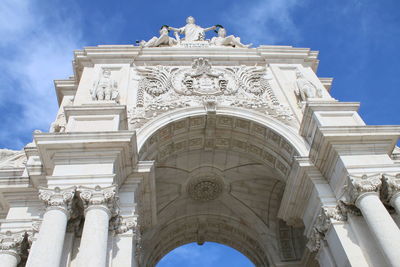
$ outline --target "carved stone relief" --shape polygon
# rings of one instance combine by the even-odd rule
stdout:
[[[226,106],[241,107],[257,111],[266,114],[287,124],[290,124],[293,116],[288,106],[281,105],[276,98],[269,81],[271,79],[268,75],[267,67],[259,66],[213,67],[207,59],[200,58],[193,61],[191,68],[185,67],[153,66],[137,67],[140,77],[136,102],[136,107],[131,108],[128,112],[130,123],[136,128],[155,116],[166,111],[178,108],[198,106],[205,106],[211,102],[219,106]]]
[[[25,166],[27,159],[24,151],[17,151],[6,149],[0,149],[0,169],[9,168],[14,168],[25,167]]]
[[[102,101],[106,100],[110,101],[114,101],[118,102],[119,93],[118,90],[118,85],[116,81],[112,79],[111,74],[111,70],[107,69],[103,69],[101,74],[98,80],[94,82],[93,87],[90,91],[92,99],[92,100],[97,101]]]

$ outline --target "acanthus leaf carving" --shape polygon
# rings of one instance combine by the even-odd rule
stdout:
[[[383,200],[388,204],[390,203],[392,199],[395,195],[400,194],[400,174],[393,175],[389,174],[383,174],[382,185],[381,195]]]
[[[103,187],[97,186],[93,188],[84,186],[81,186],[76,190],[80,193],[79,196],[82,199],[85,210],[86,210],[92,206],[102,206],[108,210],[111,214],[116,211],[117,185],[111,185],[113,186]]]
[[[343,210],[341,204],[333,207],[322,207],[319,214],[316,219],[309,238],[309,243],[308,241],[307,246],[312,252],[320,250],[321,243],[324,238],[326,233],[329,229],[332,223],[342,222],[347,220],[347,213]]]
[[[374,174],[370,175],[364,175],[360,176],[350,175],[348,177],[347,187],[348,193],[350,200],[350,202],[355,203],[355,202],[359,197],[360,196],[365,193],[374,192],[379,193],[382,183],[381,179],[382,175],[380,174]]]
[[[26,231],[23,231],[15,232],[8,231],[4,233],[0,233],[0,250],[14,250],[19,251],[21,243],[22,243],[25,238],[27,234]]]
[[[47,188],[40,188],[39,191],[39,199],[43,200],[45,202],[47,209],[59,209],[68,213],[68,215],[69,215],[71,208],[72,201],[75,195],[76,188],[75,186],[67,188],[61,189],[57,187],[53,189]]]

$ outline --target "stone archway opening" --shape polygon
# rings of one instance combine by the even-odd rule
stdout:
[[[279,133],[257,122],[233,116],[206,114],[197,116],[191,116],[167,123],[152,134],[140,148],[139,159],[143,161],[155,160],[155,183],[157,223],[153,225],[145,225],[141,227],[143,254],[140,260],[143,266],[155,266],[160,259],[177,247],[193,242],[200,244],[208,241],[227,245],[237,250],[247,257],[257,266],[270,266],[276,263],[300,260],[305,248],[301,228],[292,228],[277,217],[281,199],[285,188],[285,183],[290,171],[293,159],[299,153],[292,144]]]
[[[156,267],[183,266],[231,266],[254,267],[254,263],[244,255],[235,249],[228,246],[213,242],[207,242],[201,246],[196,243],[189,243],[181,246],[171,251],[166,255],[157,263]]]

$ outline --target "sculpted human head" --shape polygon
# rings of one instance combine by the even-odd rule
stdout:
[[[220,28],[218,31],[218,36],[221,37],[226,37],[226,32],[225,28]]]
[[[162,26],[159,32],[161,36],[163,34],[168,34],[169,32],[168,27],[167,26],[163,26],[163,28]]]
[[[195,24],[195,20],[194,17],[190,16],[188,18],[187,16],[186,23],[189,24]]]

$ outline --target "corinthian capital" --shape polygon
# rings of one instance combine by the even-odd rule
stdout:
[[[110,210],[114,210],[113,209],[115,205],[116,193],[117,189],[116,185],[114,185],[107,187],[103,187],[97,186],[93,188],[89,187],[81,186],[78,188],[78,192],[80,192],[80,198],[82,199],[84,206],[85,209],[89,208],[92,206],[101,206],[106,207]]]
[[[47,209],[60,209],[64,211],[68,211],[69,212],[71,208],[71,204],[74,197],[76,191],[76,187],[75,186],[67,188],[61,189],[57,187],[53,189],[45,188],[40,188],[39,191],[39,199],[43,200],[45,203],[47,207]]]
[[[383,183],[382,190],[381,194],[384,200],[389,204],[393,196],[400,193],[400,174],[395,175],[385,174],[383,176]]]
[[[20,249],[21,249],[21,245],[26,235],[26,231],[21,231],[12,233],[11,231],[8,231],[4,233],[0,233],[0,252],[10,253],[15,255],[15,256],[19,257]]]
[[[374,192],[380,193],[379,192],[382,184],[381,179],[381,174],[373,174],[371,175],[365,175],[359,176],[349,175],[348,178],[348,185],[347,187],[350,200],[353,203],[362,195],[365,193]]]

